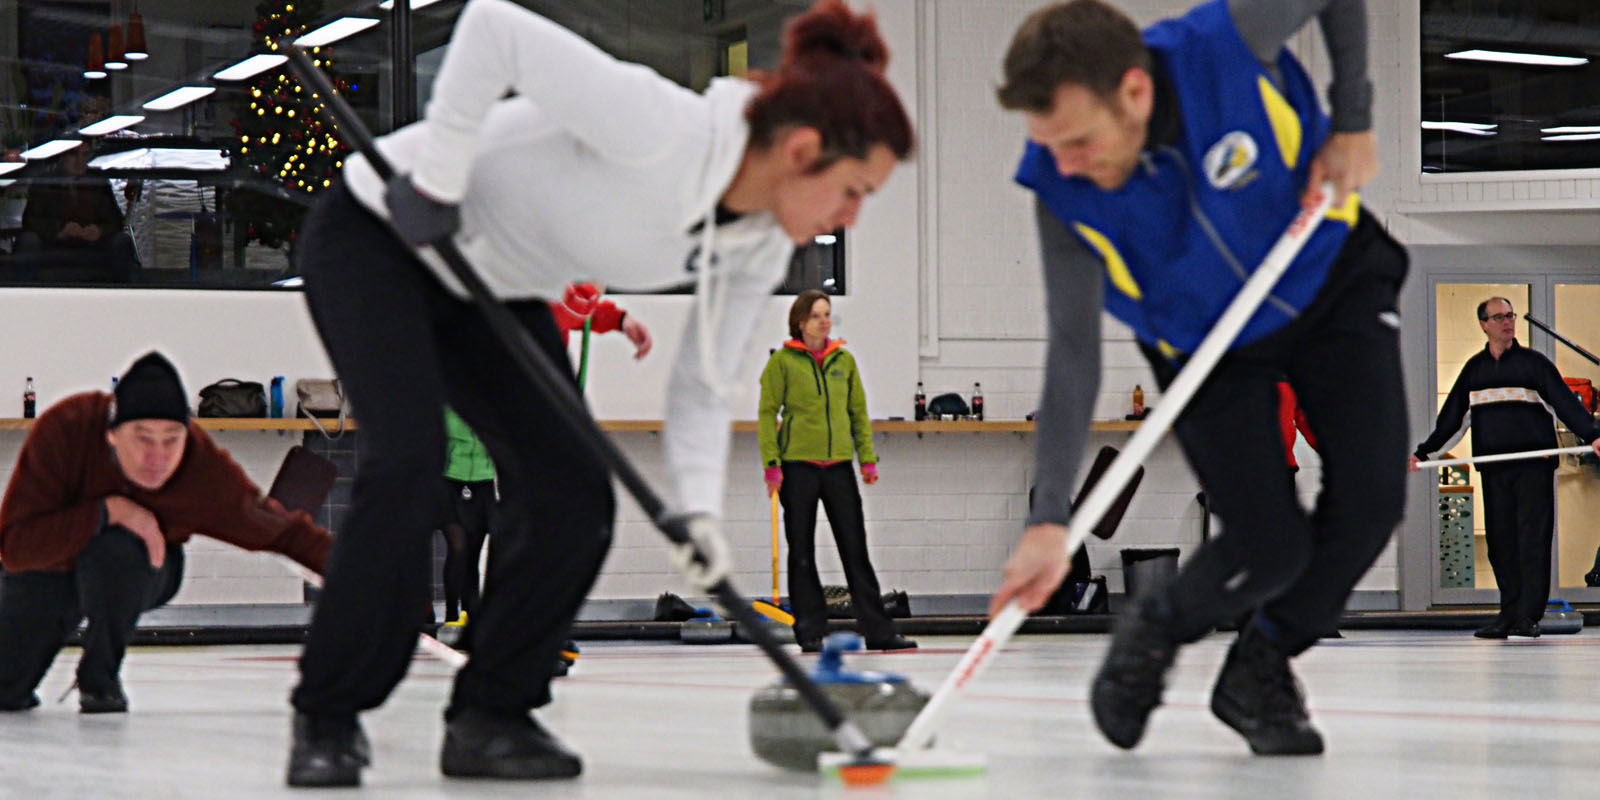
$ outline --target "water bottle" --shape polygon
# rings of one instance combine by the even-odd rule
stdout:
[[[923,384],[920,380],[916,386],[914,398],[914,419],[917,421],[922,421],[927,419],[927,400]]]
[[[36,395],[32,376],[26,377],[25,390],[23,396],[23,417],[27,419],[35,418],[36,414]]]
[[[269,416],[273,418],[279,418],[283,417],[284,407],[283,388],[284,376],[279,375],[272,378],[270,386],[270,401]]]
[[[975,381],[970,407],[972,418],[980,421],[984,419],[984,401],[980,383]]]

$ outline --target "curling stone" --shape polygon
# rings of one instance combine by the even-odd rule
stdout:
[[[708,608],[697,608],[695,617],[680,624],[680,640],[687,644],[727,644],[734,640],[735,632],[733,623],[723,618]]]
[[[1559,599],[1553,599],[1547,602],[1547,609],[1543,618],[1539,624],[1540,632],[1544,634],[1575,634],[1582,630],[1583,624],[1583,616],[1581,612],[1573,609],[1567,601]]]
[[[903,675],[869,671],[849,671],[843,668],[843,652],[862,650],[862,637],[852,633],[834,633],[825,640],[821,657],[811,677],[823,692],[853,721],[874,746],[891,747],[896,744],[928,700],[930,695],[912,685]],[[781,768],[798,771],[816,771],[819,754],[837,747],[823,723],[785,679],[765,687],[752,697],[749,707],[749,733],[751,748],[759,758]]]
[[[764,616],[760,616],[758,624],[762,625],[779,643],[792,644],[796,641],[792,626]],[[735,640],[742,643],[754,644],[755,640],[745,629],[741,622],[735,625],[734,636]]]

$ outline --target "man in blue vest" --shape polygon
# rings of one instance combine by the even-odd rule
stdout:
[[[1046,600],[1065,572],[1070,492],[1099,386],[1102,308],[1131,329],[1163,389],[1169,384],[1302,205],[1315,205],[1309,188],[1333,183],[1335,205],[1175,424],[1178,437],[1224,531],[1200,547],[1170,583],[1144,591],[1120,619],[1090,695],[1095,722],[1113,744],[1130,749],[1140,741],[1178,647],[1243,614],[1250,620],[1230,649],[1212,696],[1212,711],[1260,754],[1318,754],[1324,743],[1308,716],[1289,661],[1334,627],[1352,588],[1383,549],[1402,513],[1407,449],[1396,296],[1408,266],[1404,251],[1361,206],[1354,191],[1377,174],[1363,0],[1212,0],[1140,32],[1125,15],[1098,0],[1075,0],[1041,9],[1022,24],[1007,53],[1000,103],[1023,114],[1029,140],[1015,179],[1035,193],[1048,307],[1049,342],[1038,432],[1036,502],[992,607],[1014,598],[1031,610]],[[1323,492],[1309,515],[1299,504],[1277,423],[1277,382],[1286,375],[1322,448]],[[1310,80],[1282,43],[1317,15],[1333,62],[1331,117],[1322,111]]]

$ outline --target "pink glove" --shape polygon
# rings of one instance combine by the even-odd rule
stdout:
[[[866,463],[861,465],[861,473],[864,482],[869,485],[875,484],[878,480],[879,476],[876,463]]]
[[[781,486],[783,479],[781,467],[777,466],[765,467],[764,474],[764,481],[768,489],[769,495],[777,492]]]

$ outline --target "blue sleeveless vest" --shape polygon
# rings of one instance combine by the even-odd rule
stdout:
[[[1085,178],[1062,178],[1048,149],[1029,141],[1015,179],[1033,191],[1045,207],[1103,261],[1106,272],[1106,310],[1171,359],[1193,351],[1296,214],[1312,160],[1329,135],[1329,122],[1302,67],[1285,49],[1276,60],[1284,85],[1276,86],[1236,30],[1224,0],[1214,0],[1146,29],[1144,39],[1169,81],[1183,120],[1177,142],[1147,148],[1128,183],[1114,191],[1103,191]],[[1358,215],[1359,202],[1353,195],[1346,204],[1331,211],[1233,345],[1238,346],[1261,339],[1286,325],[1315,298]]]

